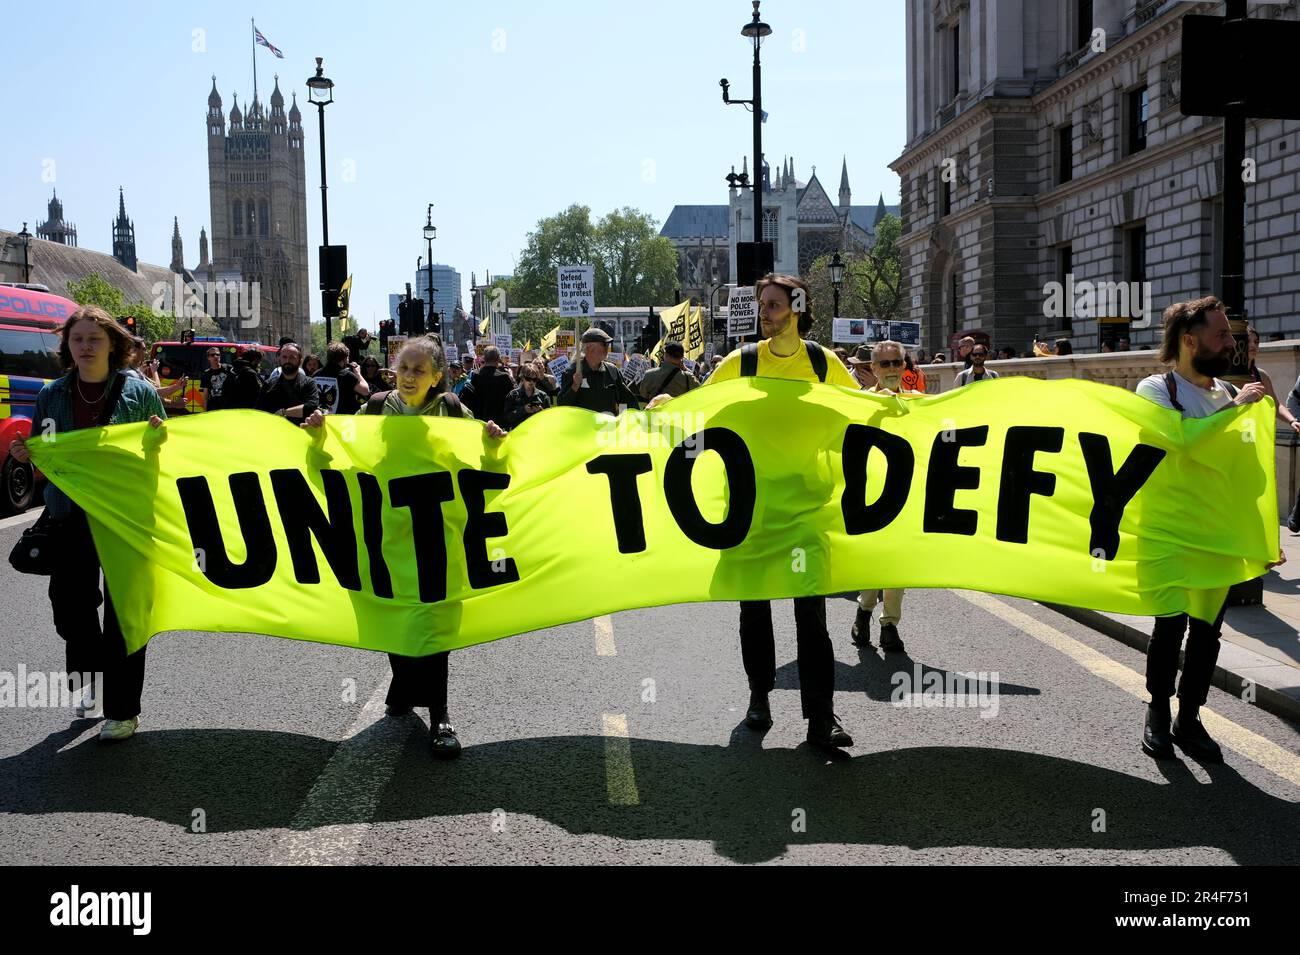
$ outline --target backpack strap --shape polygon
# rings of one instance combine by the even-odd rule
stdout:
[[[373,392],[367,400],[364,413],[369,414],[379,415],[383,414],[383,407],[386,400],[392,392],[392,390],[385,391]]]
[[[1173,371],[1170,371],[1164,377],[1166,386],[1173,409],[1181,412],[1185,411],[1183,407],[1178,401],[1176,396],[1177,386]]]
[[[741,348],[740,377],[751,377],[757,375],[758,359],[758,343],[744,343]]]
[[[824,351],[820,345],[812,341],[804,340],[804,344],[806,348],[812,368],[817,375],[820,382],[824,383],[828,372],[827,360]]]
[[[1222,381],[1230,397],[1235,398],[1238,393],[1238,389],[1231,383],[1227,381]],[[1256,379],[1258,382],[1260,379]]]
[[[450,416],[459,417],[465,417],[464,409],[459,397],[453,391],[445,391],[440,396],[440,400],[449,410]]]

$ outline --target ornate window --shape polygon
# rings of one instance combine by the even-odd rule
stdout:
[[[243,213],[242,202],[236,198],[232,203],[232,213],[233,235],[237,237],[243,235]]]

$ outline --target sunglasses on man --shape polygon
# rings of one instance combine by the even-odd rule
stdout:
[[[875,363],[883,368],[900,367],[905,366],[905,359],[897,359],[879,360]]]

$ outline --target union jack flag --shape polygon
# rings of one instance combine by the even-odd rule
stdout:
[[[278,58],[284,58],[283,53],[266,39],[259,29],[255,29],[255,42],[267,48]]]

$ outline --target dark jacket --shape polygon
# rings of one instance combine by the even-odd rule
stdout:
[[[227,409],[243,408],[252,409],[259,407],[264,384],[262,378],[251,364],[237,360],[233,365],[233,372],[225,387],[223,397],[223,407]]]
[[[639,400],[627,387],[617,366],[605,360],[595,372],[587,365],[585,358],[579,358],[583,365],[584,386],[575,394],[572,388],[576,366],[572,367],[563,374],[557,403],[562,406],[576,406],[595,412],[615,415],[619,414],[619,404],[631,409],[640,408]]]
[[[525,407],[531,403],[545,409],[551,406],[550,397],[539,387],[535,387],[532,397],[527,395],[522,384],[509,393],[506,400],[504,422],[498,422],[502,427],[508,430],[518,427],[521,423],[533,415],[525,412]]]
[[[501,423],[504,417],[506,399],[514,385],[509,375],[498,366],[488,364],[473,373],[468,383],[460,392],[460,399],[473,413],[478,420]]]
[[[167,415],[156,390],[152,384],[142,378],[128,374],[123,370],[116,373],[124,379],[121,392],[109,421],[110,425],[147,421],[154,415],[165,419]],[[61,378],[50,381],[44,385],[35,400],[33,434],[42,432],[45,426],[38,424],[49,420],[56,435],[74,430],[72,389],[75,369]],[[52,520],[66,520],[73,512],[74,506],[71,500],[51,482],[47,482],[44,493],[45,504]],[[107,387],[114,387],[111,377]]]
[[[699,387],[699,383],[690,372],[666,361],[662,366],[648,371],[639,384],[638,389],[643,400],[649,401],[661,393],[676,397],[694,388]]]
[[[447,416],[474,419],[472,412],[460,402],[454,393],[439,392],[427,397],[426,403],[418,410],[418,415]],[[356,413],[360,414],[401,415],[405,412],[402,406],[403,400],[397,390],[374,392]]]
[[[319,407],[319,387],[317,382],[300,369],[295,378],[291,380],[281,375],[267,385],[263,391],[258,406],[260,410],[272,413],[302,404],[304,420]]]

